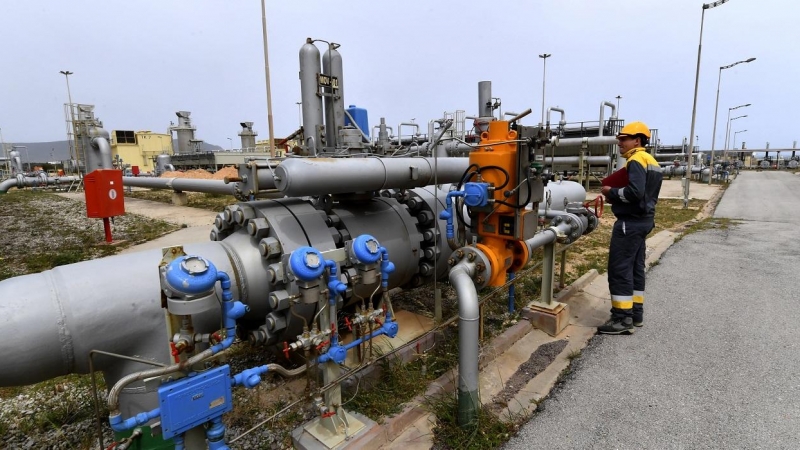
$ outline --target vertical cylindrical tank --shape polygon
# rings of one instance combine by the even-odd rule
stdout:
[[[176,114],[178,118],[178,125],[170,129],[175,131],[177,136],[177,145],[173,153],[176,154],[187,154],[196,152],[192,141],[196,139],[194,133],[196,129],[191,122],[189,111],[178,111]]]
[[[299,53],[300,67],[301,101],[302,105],[303,125],[306,146],[310,155],[316,155],[317,149],[322,147],[321,136],[320,132],[323,125],[322,108],[322,100],[318,93],[318,76],[321,72],[320,52],[309,37],[306,42],[301,48]]]
[[[336,140],[340,129],[344,127],[345,121],[343,87],[343,69],[342,58],[340,54],[337,50],[338,44],[330,44],[328,49],[324,54],[322,60],[323,73],[337,80],[338,89],[326,88],[324,91],[332,95],[324,97],[325,108],[326,128],[326,140],[328,146],[336,146]],[[362,129],[365,133],[369,133],[369,129]]]
[[[239,135],[241,139],[241,147],[243,151],[251,151],[251,152],[255,150],[257,132],[254,131],[252,127],[254,122],[241,122],[240,124],[243,128]]]
[[[347,117],[346,118],[344,125],[357,125],[368,137],[369,135],[369,127],[368,114],[366,109],[358,107],[355,105],[350,105],[347,109],[348,114],[352,117],[355,122],[355,124]]]

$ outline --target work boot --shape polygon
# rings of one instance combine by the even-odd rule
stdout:
[[[633,309],[632,322],[633,326],[638,327],[643,327],[643,304],[638,303],[634,303]]]
[[[633,334],[635,330],[633,324],[631,317],[613,317],[603,325],[597,328],[598,333],[603,334],[610,334],[614,335],[625,334]]]

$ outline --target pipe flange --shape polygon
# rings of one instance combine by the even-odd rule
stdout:
[[[489,258],[479,248],[469,246],[462,247],[453,252],[448,261],[452,267],[463,261],[466,261],[475,264],[475,272],[472,278],[477,288],[482,288],[488,285],[491,278],[492,270]]]

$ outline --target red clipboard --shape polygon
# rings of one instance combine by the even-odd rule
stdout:
[[[601,181],[601,186],[608,186],[614,188],[623,188],[628,186],[629,182],[626,168],[624,167],[605,177]]]

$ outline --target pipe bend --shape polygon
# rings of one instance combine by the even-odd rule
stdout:
[[[479,319],[479,304],[477,290],[472,278],[476,272],[475,263],[471,262],[462,261],[451,269],[449,275],[449,279],[456,291],[458,300],[459,316],[460,320],[465,321],[475,321]]]

